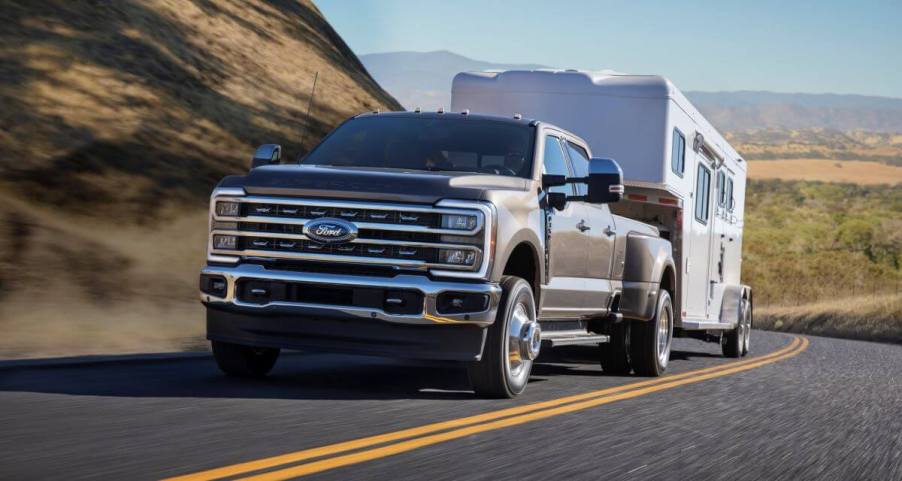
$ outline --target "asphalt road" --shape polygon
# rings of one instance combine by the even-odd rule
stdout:
[[[902,347],[813,337],[804,342],[783,334],[754,332],[752,356],[773,356],[740,364],[720,356],[718,345],[677,339],[668,381],[602,375],[591,348],[567,348],[542,357],[525,395],[513,401],[476,400],[467,389],[465,372],[448,366],[411,364],[366,357],[295,354],[283,357],[268,380],[235,380],[221,376],[209,358],[51,367],[0,368],[0,479],[155,479],[195,473],[194,479],[210,478],[204,471],[291,453],[289,457],[231,468],[231,478],[262,474],[280,480],[302,472],[317,480],[544,480],[548,479],[623,480],[745,480],[773,479],[902,480]],[[374,440],[363,440],[349,447],[329,445],[450,420],[450,424]],[[480,420],[452,421],[487,412]],[[555,400],[584,393],[595,393],[573,399]]]

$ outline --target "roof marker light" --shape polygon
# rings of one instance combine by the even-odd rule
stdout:
[[[517,120],[521,120],[522,119],[522,115],[519,113],[515,113],[513,116],[513,118]]]
[[[461,115],[467,116],[465,115],[469,115],[470,112],[469,109],[465,109],[459,113],[461,113]]]
[[[438,114],[443,114],[445,113],[444,108],[445,107],[439,107],[437,111]]]
[[[417,113],[421,113],[421,109],[418,105],[416,108],[415,106],[414,112]]]

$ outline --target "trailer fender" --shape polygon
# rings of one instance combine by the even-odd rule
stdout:
[[[748,299],[751,303],[751,287],[743,285],[728,285],[724,287],[723,296],[721,307],[720,320],[721,323],[727,323],[734,326],[738,323],[741,312],[742,299]]]
[[[628,234],[627,239],[627,244],[624,264],[623,289],[620,306],[621,313],[628,319],[649,320],[653,318],[660,287],[660,282],[667,268],[674,268],[671,245],[669,241],[657,237],[641,234]]]

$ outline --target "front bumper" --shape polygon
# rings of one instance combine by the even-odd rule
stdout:
[[[427,359],[476,360],[480,359],[486,328],[494,322],[501,296],[499,284],[444,281],[431,279],[425,275],[401,274],[390,277],[276,270],[253,264],[243,264],[232,267],[208,266],[201,271],[201,277],[224,279],[226,285],[222,296],[201,292],[201,300],[208,307],[207,328],[209,339],[248,345],[358,353]],[[376,307],[320,302],[247,302],[238,294],[241,281],[261,281],[290,283],[313,288],[332,287],[341,289],[360,288],[412,291],[421,293],[422,305],[416,314],[397,314]],[[487,296],[486,308],[477,312],[441,313],[439,307],[439,296],[444,293],[456,293]]]

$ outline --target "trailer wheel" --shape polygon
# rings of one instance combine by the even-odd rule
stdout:
[[[481,360],[468,364],[468,373],[471,385],[478,396],[492,398],[512,398],[523,392],[529,379],[534,359],[538,356],[541,344],[540,328],[537,319],[535,303],[531,285],[521,278],[513,276],[506,276],[501,279],[502,295],[495,321],[489,328]]]
[[[745,301],[743,301],[743,307],[740,308],[740,315],[735,328],[725,331],[721,334],[721,343],[723,356],[732,358],[741,358],[744,354],[744,348],[746,337],[746,327],[744,317],[744,307]]]
[[[666,290],[661,289],[659,294],[654,318],[649,321],[632,321],[630,340],[630,361],[636,375],[657,377],[665,373],[669,361],[674,327],[674,317],[671,296]]]
[[[599,355],[601,367],[604,373],[612,375],[626,375],[631,371],[629,351],[630,342],[630,322],[626,321],[611,324],[607,332],[610,337],[610,342],[599,344]]]
[[[274,366],[280,354],[280,350],[276,348],[262,348],[216,341],[212,341],[213,354],[218,366],[225,374],[237,377],[258,378],[266,376]]]
[[[745,299],[742,302],[741,318],[744,326],[744,331],[742,351],[742,355],[744,356],[748,354],[750,349],[750,342],[752,323],[752,310],[751,303]]]

